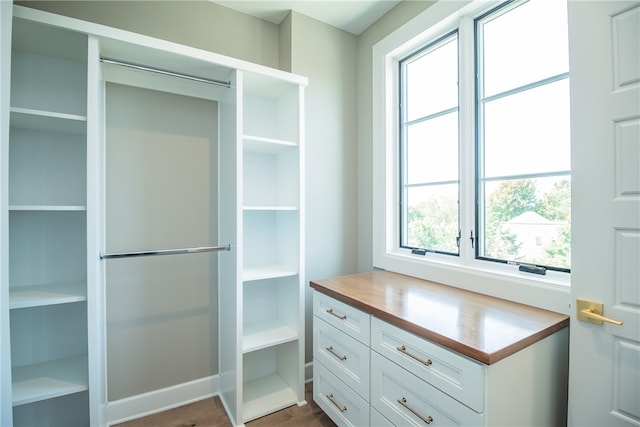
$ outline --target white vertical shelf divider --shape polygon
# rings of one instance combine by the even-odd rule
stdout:
[[[238,113],[242,107],[242,71],[235,71],[231,77],[231,88],[222,98],[219,103],[219,115],[221,123],[225,123],[220,132],[219,151],[219,176],[229,178],[220,181],[219,198],[220,196],[219,235],[221,240],[230,243],[231,251],[219,260],[219,355],[221,400],[233,426],[242,425],[242,353],[241,349],[242,323],[242,307],[239,303],[242,299],[242,287],[237,284],[242,275],[242,254],[241,250],[242,230],[239,226],[242,222],[241,202],[242,198],[242,183],[237,179],[241,166],[241,146],[238,142],[241,125],[241,117]]]
[[[87,307],[88,345],[89,351],[87,364],[89,391],[90,426],[102,426],[107,424],[106,407],[107,400],[106,389],[107,380],[106,375],[106,298],[104,290],[104,265],[97,256],[103,247],[104,237],[104,193],[103,180],[104,126],[105,82],[100,61],[100,39],[91,35],[88,40],[87,79],[87,198],[86,202],[87,222],[87,230],[91,230],[87,236]]]
[[[9,201],[8,192],[8,156],[9,152],[10,102],[11,41],[12,23],[12,2],[0,1],[0,175],[0,236],[8,236],[9,213],[8,208]],[[8,239],[3,237],[0,241],[0,425],[6,426],[12,425],[12,393],[11,362],[11,350],[9,320],[10,320],[9,289]]]

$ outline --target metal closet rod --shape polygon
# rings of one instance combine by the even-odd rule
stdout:
[[[164,69],[156,68],[134,63],[112,59],[111,58],[101,57],[99,61],[109,64],[121,66],[143,71],[151,72],[167,76],[176,77],[225,87],[230,89],[231,85],[231,82],[192,75],[188,74],[180,73]]]
[[[164,255],[187,254],[207,252],[228,251],[232,250],[230,244],[222,246],[196,247],[189,248],[169,249],[159,250],[137,251],[130,252],[108,253],[100,254],[100,259],[105,259],[126,258],[130,257],[153,256]]]

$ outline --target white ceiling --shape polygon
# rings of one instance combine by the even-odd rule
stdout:
[[[353,34],[358,35],[397,4],[401,0],[278,0],[274,1],[266,0],[210,0],[216,3],[259,18],[278,24],[287,16],[289,9],[344,30]]]

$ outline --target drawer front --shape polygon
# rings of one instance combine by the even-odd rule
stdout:
[[[370,352],[369,348],[357,340],[314,316],[313,329],[313,344],[315,360],[320,362],[367,401],[369,401],[370,377]]]
[[[376,318],[371,319],[371,348],[377,352],[401,366],[420,378],[478,412],[484,412],[484,386],[485,366],[383,321]]]
[[[371,357],[372,378],[371,401],[372,407],[379,412],[396,426],[418,426],[423,427],[427,424],[434,427],[443,426],[478,426],[484,424],[484,415],[476,412],[418,378],[387,359],[374,352]]]
[[[336,424],[341,427],[360,427],[369,425],[369,403],[348,387],[320,363],[314,363],[313,399]]]
[[[394,427],[392,423],[387,419],[383,416],[376,410],[372,407],[370,410],[370,427]]]
[[[314,315],[339,329],[368,346],[370,341],[370,315],[316,291],[314,291]]]

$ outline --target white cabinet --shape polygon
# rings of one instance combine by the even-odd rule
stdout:
[[[319,362],[314,368],[314,400],[329,416],[339,427],[354,427],[367,426],[370,424],[369,409],[369,402],[353,390],[344,384],[337,376],[338,372],[333,372]]]
[[[484,411],[484,379],[485,367],[480,364],[373,317],[372,322],[372,367],[371,371],[372,383],[372,406],[396,425],[423,425],[427,420],[435,425],[483,425]]]
[[[483,421],[483,413],[476,412],[434,387],[429,383],[416,377],[409,371],[398,365],[392,363],[376,352],[372,352],[372,406],[388,419],[396,426],[421,426],[425,424],[432,424],[436,426],[444,426],[463,425],[472,426],[485,425]]]
[[[302,86],[261,75],[242,72],[242,111],[242,147],[240,167],[242,171],[242,218],[241,231],[243,239],[240,251],[242,275],[237,285],[242,287],[243,305],[237,309],[243,313],[242,355],[243,359],[243,397],[242,420],[246,422],[287,406],[304,403],[303,373],[304,341],[303,201],[302,170],[303,159],[302,120]]]
[[[1,392],[0,425],[102,425],[140,416],[135,410],[151,412],[218,392],[200,384],[220,384],[220,395],[233,423],[237,425],[293,404],[304,404],[304,92],[306,78],[178,44],[1,2],[2,41],[2,104],[1,209],[2,241],[1,288]],[[112,84],[207,100],[218,104],[218,152],[216,158],[218,199],[216,204],[219,244],[231,249],[220,253],[217,272],[218,312],[219,338],[219,371],[210,377],[161,389],[161,400],[152,392],[108,402],[107,366],[108,326],[106,263],[121,256],[120,250],[108,254],[105,200],[106,138],[105,109]],[[131,252],[165,248],[131,247]]]
[[[372,331],[371,348],[384,357],[407,370],[424,381],[456,399],[478,412],[482,412],[484,404],[483,394],[485,370],[484,365],[447,349],[374,317],[372,321]]]
[[[313,323],[313,335],[316,360],[326,366],[338,375],[342,381],[366,400],[369,401],[370,375],[370,362],[369,347],[319,319]]]
[[[357,309],[320,293],[314,291],[313,304],[314,309],[313,316],[314,380],[313,397],[317,404],[340,426],[364,426],[370,424],[369,406],[370,386],[370,316]]]
[[[8,219],[8,274],[3,274],[2,286],[8,288],[10,318],[11,400],[13,424],[18,425],[89,425],[87,289],[87,172],[87,36],[14,17],[12,25],[10,104],[10,128],[8,142],[8,160],[1,168],[8,171],[8,204],[2,204],[2,217]]]
[[[236,257],[225,258],[220,267],[223,280],[221,291],[221,349],[238,348],[238,353],[221,358],[222,398],[229,411],[233,423],[240,424],[294,404],[304,404],[304,194],[303,81],[239,71],[236,73],[238,92],[236,101],[229,100],[228,109],[235,105],[238,119],[238,142],[228,141],[237,149],[225,148],[221,151],[221,160],[228,173],[237,177],[221,187],[222,202],[234,207],[237,215],[221,216],[221,235],[227,230],[232,247],[237,247]]]
[[[550,425],[559,426],[566,424],[566,394],[568,339],[565,316],[455,290],[439,285],[386,272],[375,272],[310,282],[314,290],[314,401],[340,426],[407,426]],[[490,363],[483,363],[424,337],[429,335],[480,357],[480,352],[468,343],[485,342],[484,336],[499,337],[501,345],[488,355]],[[424,329],[428,319],[450,331],[456,331],[457,336],[434,335],[432,330]],[[447,302],[447,310],[425,311],[423,307],[437,307],[440,300]],[[541,340],[532,339],[528,328],[546,336]],[[516,335],[529,343],[523,347],[514,340]],[[420,302],[413,311],[409,295]],[[486,314],[491,321],[475,323]],[[466,316],[465,307],[472,311],[475,316]],[[502,316],[510,319],[510,324],[499,321]],[[447,319],[447,313],[453,313],[453,319]],[[469,319],[469,325],[460,319]]]

